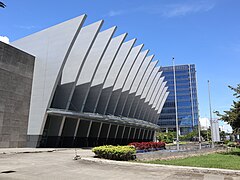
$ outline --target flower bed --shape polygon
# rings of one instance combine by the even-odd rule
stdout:
[[[137,152],[156,151],[156,150],[165,149],[165,142],[132,142],[134,143],[130,143],[129,146],[134,146],[136,148]]]
[[[96,155],[97,156],[101,158],[109,159],[114,160],[134,160],[136,157],[136,149],[134,147],[130,146],[117,146],[107,145],[105,146],[101,146],[93,148],[92,150]]]

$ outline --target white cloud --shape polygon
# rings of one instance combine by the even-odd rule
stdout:
[[[8,44],[9,44],[9,38],[6,36],[0,36],[0,41],[5,43]]]
[[[163,16],[168,17],[184,16],[190,14],[201,12],[206,12],[214,8],[215,5],[213,3],[209,3],[204,1],[197,1],[197,2],[190,4],[175,4],[166,6],[164,12],[163,11]]]
[[[125,14],[130,13],[134,13],[138,12],[148,14],[157,14],[163,17],[172,18],[172,17],[185,16],[190,14],[209,11],[214,8],[215,4],[211,2],[205,0],[203,1],[194,1],[190,3],[167,4],[165,5],[159,4],[161,5],[156,5],[152,6],[152,5],[143,6],[139,6],[131,9],[117,10],[112,10],[107,13],[106,16],[110,16],[111,17]]]
[[[220,128],[223,132],[224,131],[228,133],[232,133],[232,131],[233,131],[231,126],[226,122],[223,122],[223,120],[221,126],[220,124]]]
[[[36,26],[32,25],[16,25],[17,28],[29,30],[36,28]]]
[[[117,16],[125,13],[125,11],[121,10],[116,11],[112,10],[109,12],[108,12],[107,16],[114,17],[112,16]]]
[[[201,129],[202,129],[206,130],[210,125],[210,123],[209,118],[203,117],[205,118],[199,118],[200,123],[201,127]]]
[[[219,124],[219,128],[223,131],[227,132],[228,133],[232,133],[232,129],[230,125],[226,122],[220,120],[219,122],[218,120]],[[209,118],[205,117],[201,118],[200,119],[201,129],[205,130],[209,128],[210,127],[210,123]]]

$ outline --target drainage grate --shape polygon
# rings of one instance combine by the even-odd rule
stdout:
[[[7,173],[5,174],[9,173],[12,173],[17,171],[8,170],[10,171],[3,171],[0,173]]]

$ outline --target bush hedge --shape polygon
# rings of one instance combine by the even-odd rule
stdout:
[[[161,149],[165,149],[165,142],[135,142],[131,143],[128,145],[133,146],[137,149],[135,150],[141,150],[150,151],[150,150],[152,151]]]
[[[240,148],[240,142],[228,142],[227,145],[229,147],[233,147]]]
[[[136,149],[132,146],[117,146],[108,145],[104,146],[101,146],[93,148],[92,150],[95,154],[98,157],[107,159],[116,160],[126,160],[124,161],[130,160],[134,160],[136,157]]]
[[[161,142],[162,141],[166,143],[172,143],[174,139],[175,137],[176,139],[176,132],[159,132],[157,135],[158,142],[159,140]]]

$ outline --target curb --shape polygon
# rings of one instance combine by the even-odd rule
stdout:
[[[32,149],[34,150],[29,149],[23,150],[25,149],[21,149],[17,151],[11,151],[10,149],[10,152],[7,148],[5,151],[2,149],[0,151],[0,155],[4,155],[17,154],[32,153],[40,153],[49,152],[62,151],[67,149],[37,149],[39,150],[35,149],[36,150]]]
[[[151,164],[134,162],[118,161],[104,159],[92,158],[82,157],[81,160],[82,160],[99,163],[108,164],[120,165],[133,166],[141,166],[154,167],[165,168],[169,168],[177,170],[188,170],[192,172],[201,173],[206,173],[227,175],[231,175],[240,176],[240,170],[230,170],[226,169],[210,168],[195,167],[185,166],[164,165],[156,164]]]

